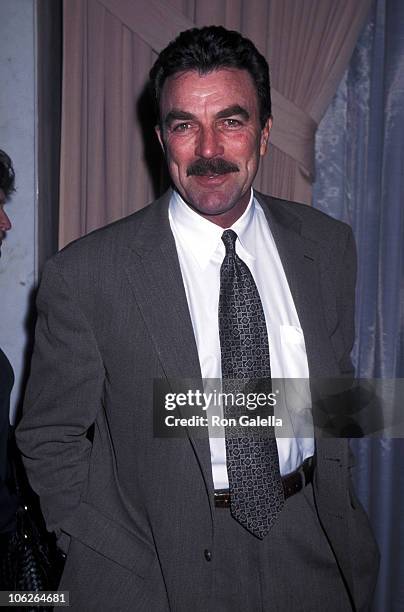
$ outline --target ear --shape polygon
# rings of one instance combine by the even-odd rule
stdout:
[[[161,147],[163,151],[163,153],[165,153],[165,149],[162,132],[159,124],[158,123],[155,127],[155,132],[159,141]]]
[[[263,127],[261,131],[260,146],[260,156],[264,156],[267,150],[269,137],[271,128],[272,128],[272,119],[270,116],[266,122],[264,127]]]

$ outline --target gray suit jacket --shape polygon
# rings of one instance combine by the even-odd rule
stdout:
[[[177,254],[167,215],[170,193],[137,213],[72,243],[47,263],[38,295],[38,319],[35,350],[23,417],[16,434],[32,486],[38,492],[49,530],[55,530],[68,556],[60,588],[70,590],[73,610],[208,611],[213,569],[203,551],[214,550],[215,534],[212,476],[208,438],[168,439],[153,437],[153,378],[201,378],[198,356]],[[352,375],[353,313],[355,274],[355,250],[350,228],[307,206],[281,201],[256,194],[264,209],[279,251],[304,333],[311,377]],[[348,445],[345,440],[318,440],[314,488],[319,517],[358,609],[365,609],[374,587],[377,565],[377,552],[366,517],[350,486]]]

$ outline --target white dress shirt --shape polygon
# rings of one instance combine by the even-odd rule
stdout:
[[[304,338],[294,303],[278,252],[264,213],[251,191],[250,203],[244,213],[230,228],[237,233],[236,252],[249,268],[257,286],[263,306],[267,327],[270,355],[272,379],[308,379],[309,373]],[[175,190],[169,204],[169,221],[174,236],[194,332],[203,379],[221,379],[221,353],[219,337],[218,309],[220,285],[220,268],[225,255],[225,248],[221,238],[224,229],[201,216],[190,208]],[[314,453],[313,432],[310,419],[309,438],[306,416],[304,437],[276,437],[281,474],[285,475],[297,469],[305,459]],[[215,489],[228,489],[225,442],[224,437],[209,436],[213,479]],[[310,406],[306,399],[305,409]]]

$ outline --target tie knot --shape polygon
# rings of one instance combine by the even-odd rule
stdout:
[[[233,253],[235,253],[235,243],[237,239],[237,235],[233,230],[229,229],[230,230],[225,230],[222,235],[222,240],[225,246],[226,250],[226,254]]]

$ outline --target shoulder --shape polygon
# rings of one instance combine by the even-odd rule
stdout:
[[[85,254],[90,255],[91,253],[98,254],[108,248],[119,249],[120,246],[125,245],[136,236],[143,223],[144,218],[149,214],[149,207],[155,205],[155,202],[138,211],[91,232],[82,237],[75,240],[64,247],[53,257],[54,261],[60,263],[64,261]]]
[[[267,208],[270,213],[274,218],[290,225],[297,224],[300,226],[302,234],[315,242],[329,245],[330,242],[352,240],[353,235],[351,227],[346,223],[334,218],[327,214],[306,204],[285,200],[264,195],[258,192],[254,192],[261,205]]]
[[[143,232],[145,226],[155,226],[162,225],[168,217],[167,211],[169,198],[169,194],[165,193],[163,197],[147,205],[140,210],[92,232],[70,243],[48,260],[46,267],[55,267],[60,270],[78,269],[82,270],[87,268],[92,269],[103,267],[106,271],[112,267],[118,266],[121,261],[127,257],[128,251],[132,249]]]

